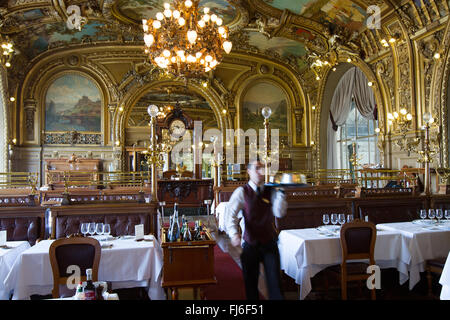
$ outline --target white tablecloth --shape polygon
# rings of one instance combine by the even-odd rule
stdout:
[[[138,242],[133,239],[118,239],[110,242],[114,245],[110,248],[102,248],[98,276],[98,280],[111,282],[112,289],[136,287],[147,287],[149,296],[152,300],[165,299],[164,291],[161,287],[161,276],[163,261],[162,250],[158,241],[142,241]],[[6,288],[14,290],[13,299],[24,300],[29,299],[30,295],[37,294],[43,295],[50,294],[53,286],[53,278],[49,255],[49,247],[54,240],[44,240],[25,251],[19,256],[11,271],[5,279],[5,284]]]
[[[402,256],[402,261],[408,265],[409,277],[409,288],[411,291],[420,280],[420,272],[425,272],[425,264],[426,260],[447,256],[450,250],[450,229],[425,227],[411,222],[401,222],[397,223],[378,224],[376,228],[399,232],[402,236],[409,255]]]
[[[303,229],[285,230],[280,232],[278,245],[280,253],[280,257],[281,269],[288,275],[294,279],[296,283],[300,285],[300,299],[304,299],[308,295],[311,290],[311,279],[319,272],[332,265],[340,264],[342,260],[340,240],[339,236],[328,237],[320,234],[317,229],[313,228]],[[377,231],[377,236],[374,255],[376,264],[381,268],[396,268],[400,273],[401,281],[406,281],[407,277],[407,266],[399,257],[405,254],[402,250],[402,238],[397,232],[383,231]]]
[[[220,203],[219,203],[215,210],[215,215],[218,221],[218,229],[221,231],[226,232],[225,221],[226,207],[228,202],[222,202]]]
[[[29,248],[30,248],[30,244],[26,241],[8,241],[6,244],[8,248],[0,248],[0,300],[5,300],[9,299],[10,291],[5,287],[4,282],[5,279],[9,273],[15,262],[18,256],[24,251]]]
[[[449,252],[443,271],[441,276],[439,282],[442,286],[442,289],[440,297],[441,300],[450,300],[450,252]]]

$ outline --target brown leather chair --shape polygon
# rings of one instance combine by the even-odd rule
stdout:
[[[370,222],[365,222],[359,219],[355,219],[354,221],[343,225],[340,232],[340,238],[342,253],[342,261],[339,272],[341,279],[341,292],[342,300],[347,300],[347,282],[365,280],[372,275],[366,273],[368,265],[367,263],[353,262],[347,262],[351,260],[369,259],[370,265],[375,265],[374,253],[376,238],[376,228],[374,224]],[[371,299],[375,301],[376,297],[375,287],[371,291]],[[336,269],[331,268],[331,270],[336,271]]]
[[[428,285],[428,294],[431,298],[433,296],[432,287],[432,273],[436,274],[441,275],[446,262],[447,257],[442,257],[440,258],[428,260],[426,262],[427,279]]]
[[[67,279],[72,275],[67,273],[68,266],[75,265],[80,267],[80,281],[86,281],[86,269],[92,268],[92,281],[98,281],[98,270],[101,252],[101,247],[97,239],[85,237],[71,237],[55,240],[51,245],[49,251],[49,255],[53,273],[53,287],[52,294],[53,298],[60,298],[60,286],[62,285],[63,293],[61,296],[71,296],[74,294],[74,290],[70,291],[67,287]]]

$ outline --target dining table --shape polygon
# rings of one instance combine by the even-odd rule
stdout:
[[[447,256],[450,250],[450,222],[446,221],[442,221],[438,224],[436,220],[417,220],[406,222],[387,223],[377,224],[377,228],[387,231],[397,232],[402,236],[405,254],[400,257],[403,263],[407,265],[409,276],[409,288],[411,291],[420,280],[420,273],[425,271],[426,263],[427,260],[435,259]]]
[[[299,295],[300,300],[305,299],[312,289],[311,280],[316,274],[330,266],[336,265],[340,265],[342,261],[342,257],[339,226],[325,226],[331,228],[325,228],[321,228],[291,229],[280,231],[279,236],[278,244],[280,255],[280,265],[282,270],[289,276],[300,286]],[[400,274],[401,282],[408,278],[407,264],[400,257],[407,255],[402,244],[403,239],[399,233],[395,231],[383,230],[377,230],[377,233],[374,256],[376,265],[381,269],[386,268],[396,268]]]
[[[15,263],[18,256],[24,251],[31,247],[28,241],[7,241],[5,245],[0,247],[0,300],[8,300],[11,293],[8,289],[4,284],[4,280],[7,276]]]
[[[449,251],[442,273],[440,277],[439,282],[442,286],[440,297],[441,300],[450,300],[450,253]]]
[[[146,235],[142,241],[136,241],[134,236],[115,237],[105,243],[101,241],[102,245],[98,274],[98,280],[110,282],[112,290],[122,288],[145,287],[151,300],[165,300],[165,293],[161,286],[161,282],[163,259],[161,246],[158,240],[151,235]],[[54,240],[44,240],[20,253],[4,281],[5,288],[13,293],[12,300],[29,300],[31,295],[50,295],[53,287],[53,276],[49,256],[49,249]]]

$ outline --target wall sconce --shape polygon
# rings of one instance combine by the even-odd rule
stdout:
[[[396,132],[401,133],[401,137],[396,142],[400,149],[405,151],[410,155],[411,151],[417,152],[415,151],[419,143],[419,138],[408,139],[406,135],[410,127],[413,117],[405,108],[402,108],[399,113],[395,111],[395,112],[387,114],[388,126],[396,126]]]
[[[0,35],[2,52],[1,57],[1,63],[5,65],[5,67],[10,67],[11,65],[11,61],[14,53],[13,42],[9,40],[7,36],[4,40]]]

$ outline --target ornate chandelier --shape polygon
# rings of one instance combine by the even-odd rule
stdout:
[[[203,10],[203,14],[198,11],[199,0],[173,0],[173,11],[169,3],[164,3],[165,10],[156,14],[156,19],[143,20],[144,40],[146,47],[145,51],[148,55],[151,62],[177,76],[194,77],[214,69],[222,60],[224,51],[228,54],[232,47],[232,42],[228,40],[228,27],[222,26],[223,20],[215,14],[211,14],[210,9],[206,7]]]

